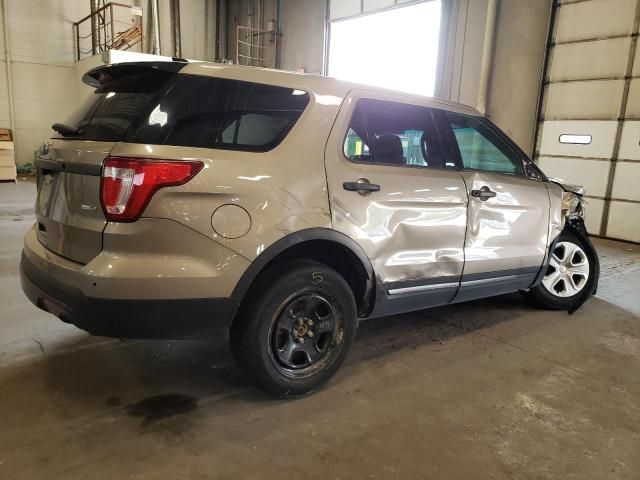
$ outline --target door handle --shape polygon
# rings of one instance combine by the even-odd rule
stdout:
[[[376,192],[380,191],[380,185],[370,183],[368,179],[364,178],[360,178],[354,182],[343,182],[343,188],[348,191],[355,191],[362,195],[367,195],[372,192]]]
[[[471,191],[471,195],[476,198],[478,198],[483,201],[485,201],[490,198],[496,197],[497,193],[493,191],[490,190],[488,186],[484,186],[479,190],[473,190]]]

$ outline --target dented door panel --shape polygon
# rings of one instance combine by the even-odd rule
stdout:
[[[468,226],[465,245],[465,275],[506,270],[523,269],[542,266],[547,249],[549,234],[549,196],[544,183],[512,176],[473,171],[462,171],[470,198],[469,207]],[[484,200],[472,197],[472,192],[486,187],[497,195]]]
[[[389,283],[437,277],[461,276],[464,259],[463,244],[466,225],[466,194],[461,177],[457,172],[417,169],[413,175],[407,175],[405,168],[382,166],[365,166],[351,163],[344,159],[344,164],[333,170],[336,177],[357,178],[367,175],[370,182],[381,185],[381,191],[364,196],[343,190],[337,181],[330,191],[333,227],[355,240],[369,256],[380,283]]]
[[[431,283],[440,279],[444,282],[456,284],[449,298],[453,298],[464,264],[464,241],[467,219],[467,194],[462,176],[456,170],[407,166],[395,166],[349,161],[343,151],[343,143],[358,99],[367,98],[421,106],[420,102],[400,95],[377,93],[370,97],[366,91],[354,91],[346,98],[329,138],[325,154],[329,196],[333,228],[355,240],[363,249],[371,261],[381,290],[387,292],[400,285]],[[380,191],[360,192],[345,190],[343,183],[365,181],[380,187]]]

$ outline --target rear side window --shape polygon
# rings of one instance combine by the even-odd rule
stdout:
[[[363,99],[358,101],[350,122],[343,146],[345,156],[353,161],[402,166],[441,167],[442,165],[438,142],[430,110],[425,107],[386,101]]]
[[[309,102],[309,96],[307,92],[282,87],[218,78],[188,75],[179,75],[177,80],[159,100],[132,137],[133,142],[260,152],[273,149],[283,140],[302,114]]]
[[[446,112],[447,118],[455,136],[464,168],[482,171],[523,176],[522,158],[490,128],[484,122],[481,118]]]
[[[79,130],[79,134],[74,134],[71,138],[78,139],[108,141],[118,141],[123,140],[130,128],[148,107],[174,74],[170,72],[152,71],[147,71],[110,81],[102,87],[97,88],[85,101],[64,123]]]

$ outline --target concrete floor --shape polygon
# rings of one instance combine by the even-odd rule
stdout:
[[[298,401],[275,401],[262,394],[231,364],[225,346],[187,342],[121,341],[92,337],[34,308],[22,295],[18,281],[18,262],[22,235],[32,223],[33,183],[0,184],[0,416],[0,478],[144,479],[213,478],[448,478],[640,479],[640,265],[640,246],[596,239],[603,266],[600,293],[575,314],[535,310],[517,294],[363,323],[353,351],[333,382],[320,392]]]

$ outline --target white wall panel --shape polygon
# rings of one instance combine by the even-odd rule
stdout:
[[[584,186],[586,189],[586,194],[594,196],[604,196],[606,189],[607,181],[607,177],[610,165],[609,161],[566,158],[561,158],[539,157],[538,163],[543,172],[548,176],[562,179],[569,183]]]
[[[587,198],[586,201],[586,209],[585,225],[588,232],[592,234],[599,235],[600,233],[600,228],[602,220],[604,207],[604,202],[603,200]]]
[[[13,79],[16,131],[16,159],[17,163],[33,162],[33,153],[41,143],[50,137],[52,133],[50,124],[64,121],[67,117],[77,106],[76,83],[76,70],[73,64],[66,67],[25,63],[13,63]]]
[[[559,42],[597,38],[619,35],[631,34],[632,30],[635,10],[637,4],[636,0],[591,0],[588,1],[560,6],[558,14],[558,24],[556,41]]]
[[[551,68],[549,74],[551,81],[615,77],[625,77],[630,43],[630,37],[590,42],[558,45],[553,48]]]
[[[640,160],[640,121],[626,121],[624,123],[622,133],[618,158],[628,160]]]
[[[617,121],[545,121],[542,126],[542,133],[539,148],[540,155],[557,155],[581,157],[604,158],[608,159],[612,157],[617,125]],[[574,135],[591,135],[591,143],[587,145],[577,144],[568,144],[560,143],[560,136],[565,134]]]
[[[182,57],[191,59],[204,60],[214,60],[213,48],[215,40],[214,32],[215,24],[213,17],[215,14],[215,9],[206,5],[206,0],[181,0],[180,5],[181,41],[181,49]],[[171,30],[169,21],[166,25],[165,30]],[[212,23],[207,26],[207,19]]]
[[[612,237],[632,241],[640,241],[640,204],[624,202],[612,201],[610,208],[608,224],[606,235]]]
[[[546,43],[544,38],[547,33],[551,0],[509,0],[499,2],[498,22],[495,43],[494,65],[492,71],[488,110],[492,119],[516,143],[527,153],[531,153],[534,140],[536,103],[537,95],[533,95],[540,87],[539,80],[543,64]],[[464,59],[465,63],[469,55],[465,55]]]
[[[635,79],[631,81],[628,100],[627,105],[626,114],[626,118],[640,119],[640,79]]]
[[[330,14],[331,20],[338,19],[354,15],[361,13],[361,0],[331,0],[330,5]]]
[[[294,70],[303,69],[307,72],[320,74],[323,69],[323,61],[325,14],[325,3],[314,0],[281,0],[281,28],[285,35],[281,44],[281,68],[288,70]]]
[[[624,84],[624,80],[609,80],[605,81],[575,82],[552,84],[547,86],[545,111],[544,116],[545,120],[568,119],[612,119],[618,117],[621,103]]]
[[[616,166],[612,194],[612,198],[630,200],[640,201],[640,187],[639,183],[640,175],[640,163],[624,162],[618,162]],[[640,222],[640,216],[636,221]]]
[[[392,6],[395,4],[394,0],[363,0],[363,7],[365,12],[368,12]]]
[[[89,14],[90,10],[90,2],[68,0],[64,1],[47,2],[39,0],[6,0],[10,18],[10,34],[12,57],[13,61],[35,62],[49,64],[63,64],[73,62],[74,58],[75,39],[72,23]]]
[[[636,48],[634,63],[632,74],[634,76],[640,76],[640,48]]]
[[[9,111],[8,92],[7,85],[6,66],[6,62],[0,60],[0,128],[10,128]]]

